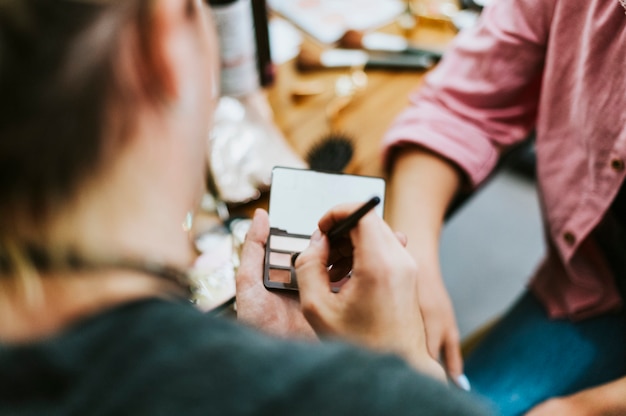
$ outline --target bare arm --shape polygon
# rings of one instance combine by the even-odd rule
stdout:
[[[320,229],[312,239],[310,247],[298,257],[298,275],[302,308],[318,333],[325,336],[333,335],[378,351],[395,353],[403,357],[418,370],[443,381],[445,377],[443,368],[428,354],[417,294],[416,264],[404,247],[405,237],[394,234],[380,218],[372,213],[368,214],[339,246],[332,249],[324,235],[335,223],[353,212],[356,206],[345,205],[333,209],[320,220]],[[268,291],[263,287],[262,278],[264,246],[269,230],[267,213],[257,209],[242,252],[242,264],[237,275],[237,303],[238,317],[242,322],[278,336],[291,337],[316,338],[311,325],[305,320],[297,296]],[[328,265],[333,257],[338,265],[347,259],[351,266],[352,278],[345,282],[338,294],[331,291]]]
[[[418,282],[420,306],[424,317],[428,348],[432,357],[438,359],[440,354],[452,379],[456,380],[463,372],[458,330],[451,302],[442,279],[439,263],[439,239],[445,213],[461,183],[460,173],[451,163],[419,147],[410,147],[399,151],[392,168],[389,195],[388,221],[391,227],[406,234],[408,238],[407,248],[419,265]]]
[[[438,247],[439,237],[445,213],[460,185],[460,173],[451,163],[432,153],[415,146],[401,150],[397,156],[392,170],[389,191],[389,200],[388,221],[392,227],[407,234],[409,238],[408,247],[416,257],[427,258],[438,258]],[[415,252],[416,248],[420,248],[419,254]]]
[[[351,214],[358,205],[352,204],[335,207],[319,221],[319,230],[312,236],[310,246],[298,258],[296,265],[300,288],[300,298],[304,315],[315,330],[321,337],[336,336],[375,350],[395,353],[403,357],[418,370],[441,380],[445,380],[444,370],[428,353],[418,297],[416,264],[399,239],[382,219],[373,213],[368,213],[346,237],[331,246],[325,235],[337,222]],[[352,264],[350,278],[345,280],[338,292],[330,290],[330,275],[328,265],[344,264],[346,260]]]
[[[606,415],[606,416],[626,414],[626,377],[597,387],[585,390],[567,397],[557,398],[549,400],[540,404],[527,413],[527,416],[583,416]]]

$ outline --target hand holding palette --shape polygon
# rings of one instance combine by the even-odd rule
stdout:
[[[385,181],[380,178],[343,174],[336,174],[306,170],[277,167],[273,169],[269,208],[270,232],[266,246],[264,284],[266,288],[275,289],[297,290],[297,279],[293,262],[294,257],[308,247],[311,234],[316,230],[319,219],[334,206],[344,203],[367,202],[352,216],[348,217],[342,227],[332,230],[329,234],[345,234],[366,213],[373,209],[382,217],[384,207],[382,203],[385,192]]]

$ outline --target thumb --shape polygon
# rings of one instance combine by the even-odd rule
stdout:
[[[238,292],[254,286],[262,284],[262,282],[259,278],[263,265],[265,257],[265,245],[269,232],[269,222],[267,212],[258,208],[254,215],[252,223],[244,242],[241,255],[241,263],[237,272],[236,283]]]
[[[324,306],[331,294],[330,279],[326,265],[329,253],[329,245],[325,236],[318,229],[311,238],[309,247],[299,255],[295,265],[302,310],[304,315],[316,331],[323,321],[322,317]]]

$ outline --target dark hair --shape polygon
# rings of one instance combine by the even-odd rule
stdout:
[[[151,56],[148,42],[151,19],[151,0],[0,0],[0,254],[2,250],[1,240],[19,233],[19,225],[14,225],[18,217],[36,227],[40,226],[78,190],[83,180],[91,176],[100,165],[107,152],[114,151],[120,146],[132,125],[133,96],[129,96],[116,72],[116,60],[124,28],[136,29],[138,62],[144,62],[142,88],[149,95],[158,96],[150,70]],[[113,124],[109,109],[113,104],[118,116]]]

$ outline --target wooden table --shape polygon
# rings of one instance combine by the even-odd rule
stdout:
[[[407,106],[409,92],[418,87],[424,79],[425,71],[394,71],[378,70],[366,70],[368,78],[367,88],[342,110],[333,128],[352,137],[355,142],[355,153],[352,161],[346,170],[347,173],[385,177],[381,164],[380,153],[380,144],[385,132],[398,114]],[[326,108],[334,96],[334,86],[338,77],[350,73],[345,69],[323,69],[301,73],[296,68],[294,60],[278,66],[275,83],[265,91],[274,114],[274,121],[285,137],[288,143],[298,155],[304,157],[311,147],[331,131],[326,115]],[[406,35],[412,42],[435,48],[444,49],[457,33],[450,23],[432,22],[418,23],[417,27]],[[268,194],[264,194],[257,200],[243,205],[231,206],[231,214],[251,217],[256,208],[267,208],[269,204]],[[323,92],[317,95],[295,100],[292,95],[295,85],[314,81],[323,85]],[[392,25],[381,30],[391,33],[400,34],[399,29]],[[305,35],[305,42],[310,46],[321,48]]]
[[[335,127],[351,136],[355,141],[355,154],[352,162],[347,169],[348,173],[385,177],[380,161],[380,143],[384,134],[394,119],[408,103],[408,93],[419,86],[424,76],[423,72],[368,70],[368,87],[356,97],[340,114]],[[310,148],[330,131],[326,116],[326,108],[334,95],[334,85],[338,77],[350,72],[346,70],[321,70],[313,72],[299,73],[293,61],[282,65],[278,69],[275,84],[266,90],[267,96],[274,113],[274,121],[283,134],[288,143],[298,155],[304,156]],[[411,35],[411,39],[422,44],[444,48],[456,34],[455,30],[446,24],[418,25]],[[296,101],[292,97],[293,88],[297,83],[315,81],[323,84],[323,93]],[[247,204],[230,207],[231,216],[243,215],[251,218],[255,208],[268,208],[269,198],[266,192],[260,199]],[[197,216],[194,224],[195,236],[219,224],[219,219],[214,215],[205,212]],[[397,28],[391,26],[384,30],[397,33]]]
[[[304,158],[311,147],[334,129],[351,137],[355,144],[355,155],[345,172],[354,174],[385,177],[381,164],[380,145],[383,136],[395,118],[408,104],[408,93],[418,87],[424,78],[425,71],[366,70],[368,80],[367,87],[344,108],[336,119],[332,130],[327,119],[326,108],[334,96],[335,83],[339,77],[350,73],[349,69],[321,69],[299,73],[294,60],[278,66],[275,83],[264,90],[274,115],[274,122],[296,154]],[[417,27],[405,35],[412,42],[437,49],[444,49],[457,33],[450,23],[434,22],[418,22]],[[269,197],[265,192],[259,199],[245,204],[237,204],[229,206],[231,215],[251,217],[256,208],[268,209]],[[295,100],[293,96],[294,87],[312,82],[321,85],[322,93]],[[393,24],[380,30],[390,33],[400,34],[400,29]],[[196,232],[200,233],[216,220],[202,221]],[[305,35],[304,40],[307,46],[322,48]]]
[[[349,173],[377,176],[384,176],[380,162],[380,143],[384,134],[396,116],[407,106],[409,92],[419,86],[423,79],[425,72],[376,70],[367,70],[368,80],[367,88],[361,93],[342,111],[337,123],[337,129],[348,134],[355,139],[356,147],[353,162],[348,168]],[[296,71],[294,61],[279,66],[275,84],[267,90],[269,100],[275,114],[275,121],[297,154],[305,155],[312,145],[331,130],[326,119],[325,109],[334,94],[334,84],[338,76],[349,72],[345,70],[334,70],[324,69],[303,73]],[[412,40],[421,44],[443,49],[457,33],[450,24],[419,24],[409,36]],[[315,81],[324,84],[324,93],[294,101],[291,94],[295,84],[308,81]],[[399,30],[393,26],[389,26],[383,30],[393,33]],[[304,42],[312,42],[309,38]]]

